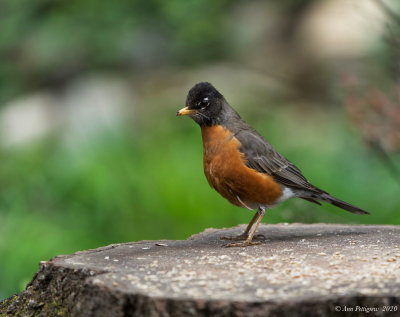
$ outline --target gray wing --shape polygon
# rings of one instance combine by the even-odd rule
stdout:
[[[309,183],[298,168],[288,160],[279,154],[257,131],[245,129],[236,133],[235,136],[241,143],[240,151],[245,155],[248,167],[256,170],[261,173],[265,173],[271,176],[279,183],[293,189],[304,190],[319,193],[325,193],[321,190]]]
[[[261,173],[265,173],[272,176],[277,182],[292,189],[296,193],[298,197],[320,205],[318,200],[326,202],[353,213],[360,214],[370,214],[366,211],[330,195],[326,192],[310,184],[297,167],[281,155],[260,135],[255,130],[245,129],[235,133],[235,136],[241,143],[240,151],[245,155],[248,167],[256,170]]]

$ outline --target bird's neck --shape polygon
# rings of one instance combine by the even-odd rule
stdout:
[[[219,114],[216,116],[208,120],[203,120],[200,124],[201,127],[210,127],[218,125],[227,126],[228,126],[230,122],[235,121],[238,119],[241,120],[241,119],[238,113],[225,102],[222,107]]]

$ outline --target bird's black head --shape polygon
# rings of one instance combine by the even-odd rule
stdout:
[[[210,83],[206,82],[201,82],[192,87],[187,96],[186,103],[186,107],[177,112],[177,116],[188,115],[197,123],[201,126],[204,125],[210,126],[219,123],[222,113],[223,107],[226,102],[224,98]]]

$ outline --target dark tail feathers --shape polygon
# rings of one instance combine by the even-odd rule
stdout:
[[[369,214],[369,212],[338,199],[326,193],[321,193],[323,194],[314,194],[310,196],[312,197],[299,197],[301,198],[320,205],[320,204],[317,200],[323,201],[331,204],[348,211],[353,213],[360,214]]]

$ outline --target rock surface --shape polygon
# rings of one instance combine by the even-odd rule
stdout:
[[[317,224],[311,225],[295,224],[261,225],[259,231],[261,244],[244,248],[222,248],[225,242],[219,239],[224,235],[239,234],[244,230],[244,226],[221,230],[209,229],[184,241],[145,241],[112,245],[97,249],[56,257],[47,262],[41,262],[40,268],[25,291],[0,303],[0,316],[237,316],[311,316],[354,315],[365,316],[368,310],[370,316],[398,316],[400,308],[400,226],[357,226]]]

